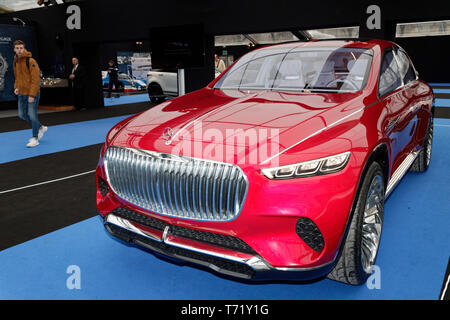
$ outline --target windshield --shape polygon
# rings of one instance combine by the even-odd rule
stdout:
[[[294,91],[301,90],[336,92],[352,92],[362,90],[366,84],[372,60],[372,51],[368,49],[341,47],[336,48],[326,47],[322,48],[296,48],[282,49],[278,48],[255,51],[244,56],[223,75],[213,88],[220,89],[257,90]]]

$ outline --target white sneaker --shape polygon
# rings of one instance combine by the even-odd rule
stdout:
[[[34,137],[30,139],[28,144],[25,146],[30,147],[34,147],[40,144],[39,143],[39,142],[37,138]]]
[[[44,134],[48,129],[48,128],[49,127],[45,126],[42,125],[39,130],[38,135],[38,140],[42,139],[42,138]]]

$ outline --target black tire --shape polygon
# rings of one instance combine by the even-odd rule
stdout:
[[[162,102],[165,100],[165,96],[163,95],[163,91],[161,87],[157,84],[154,83],[149,85],[148,90],[149,98],[152,103],[156,103],[157,104]]]
[[[380,221],[379,236],[381,236],[381,229],[384,213],[384,206],[385,186],[384,175],[380,165],[374,161],[370,166],[365,176],[359,192],[357,196],[357,202],[351,216],[352,220],[339,257],[335,266],[327,276],[329,279],[353,285],[360,285],[365,283],[371,272],[371,267],[364,268],[364,263],[362,251],[364,217],[366,208],[366,205],[371,189],[375,181],[380,188],[379,192],[380,196],[380,207],[378,211]],[[379,246],[379,241],[374,253],[372,267],[375,261]]]
[[[419,153],[409,171],[418,172],[425,172],[428,168],[431,160],[431,156],[433,136],[433,117],[431,114],[428,126],[427,133],[425,136],[423,147],[419,152]]]

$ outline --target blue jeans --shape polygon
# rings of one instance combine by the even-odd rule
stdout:
[[[41,124],[38,119],[37,111],[39,103],[40,93],[38,93],[35,98],[34,102],[30,103],[28,101],[29,96],[25,95],[18,95],[18,113],[20,118],[28,122],[32,127],[33,137],[37,138],[38,134]]]

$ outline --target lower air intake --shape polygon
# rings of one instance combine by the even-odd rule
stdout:
[[[315,251],[318,252],[322,251],[324,247],[324,240],[322,235],[316,224],[310,219],[305,217],[300,217],[297,222],[296,227],[296,232],[301,239],[309,246]]]

